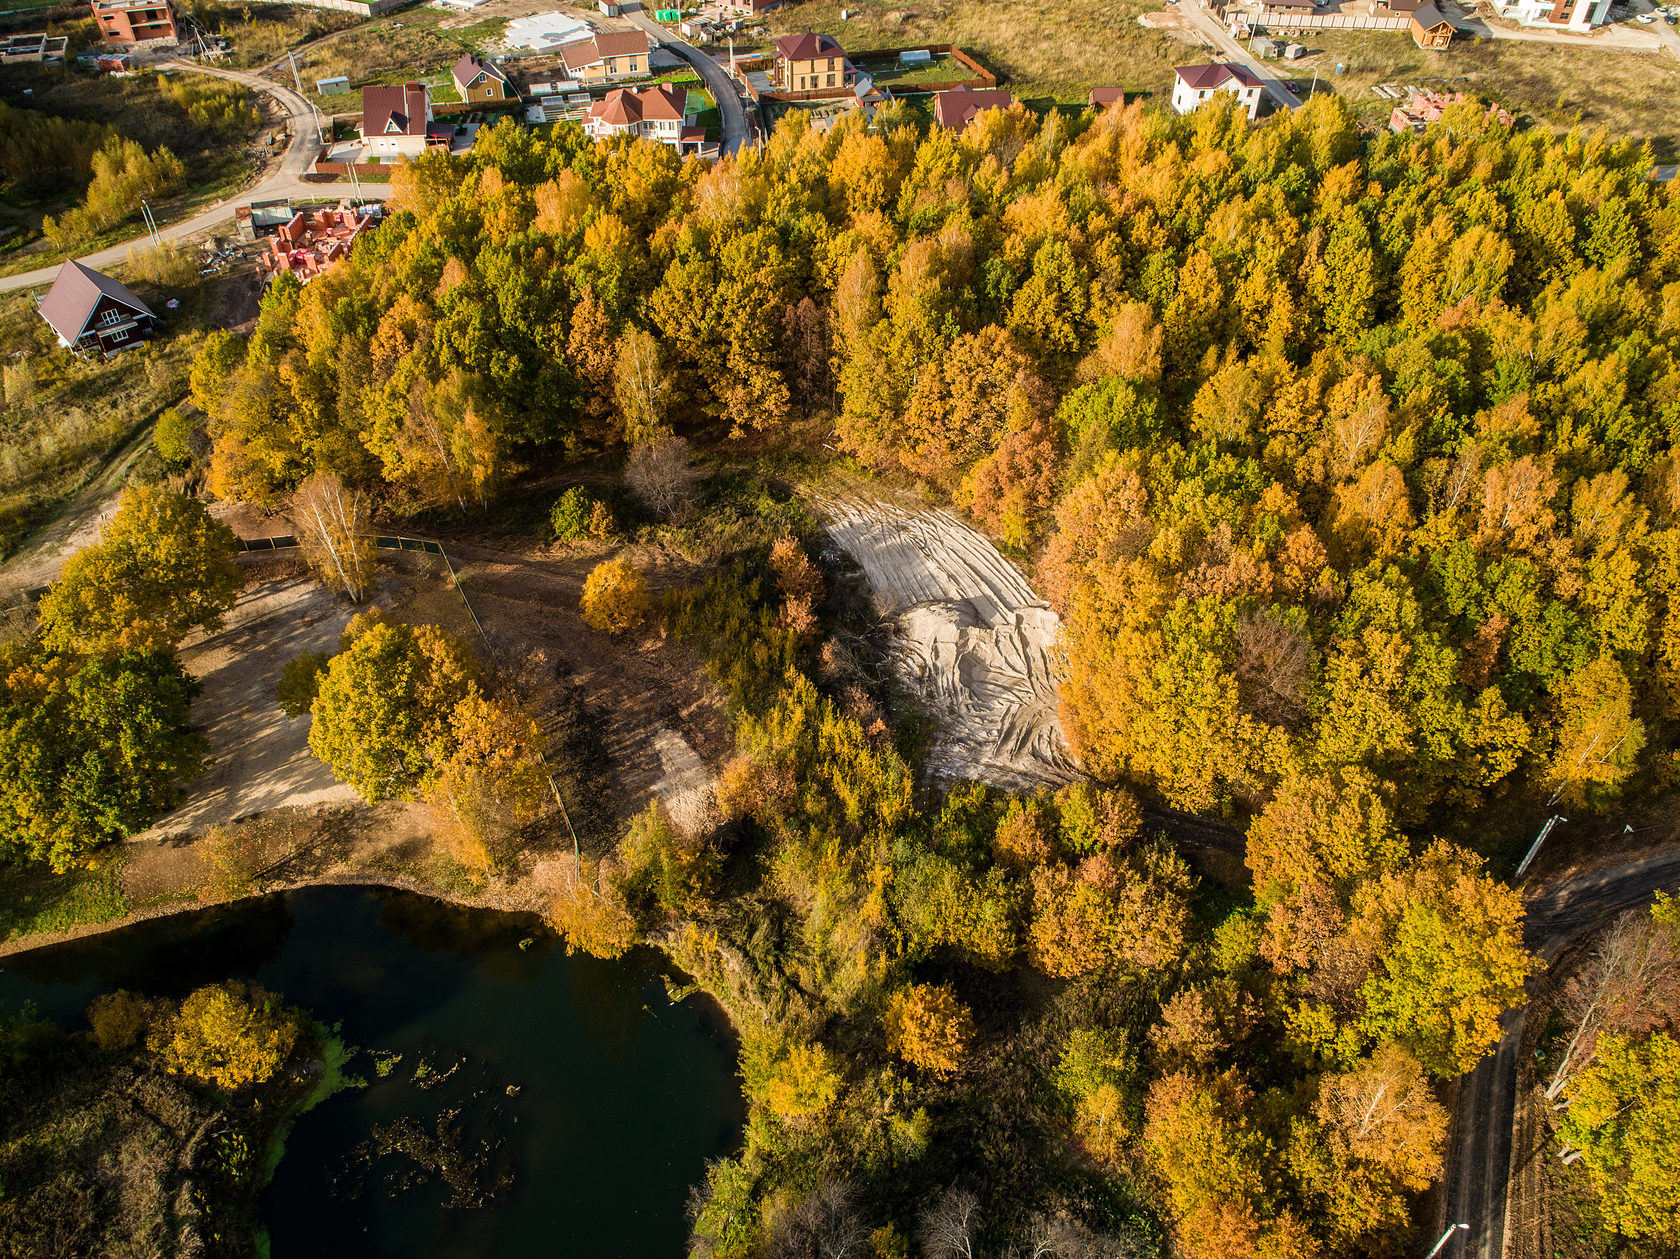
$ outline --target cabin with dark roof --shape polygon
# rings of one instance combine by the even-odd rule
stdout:
[[[57,335],[61,345],[80,353],[100,352],[109,356],[147,340],[158,321],[153,311],[123,284],[74,260],[65,263],[37,310]]]
[[[1415,45],[1421,49],[1444,49],[1450,46],[1456,30],[1440,9],[1431,3],[1417,9],[1411,14],[1410,29]]]
[[[469,53],[462,56],[452,68],[452,78],[456,88],[463,101],[486,101],[493,102],[518,99],[518,95],[507,75],[496,63]]]

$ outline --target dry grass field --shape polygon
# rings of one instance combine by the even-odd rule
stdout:
[[[1613,136],[1649,141],[1657,158],[1670,161],[1680,149],[1680,61],[1665,54],[1579,49],[1532,42],[1459,40],[1443,52],[1420,51],[1403,33],[1320,31],[1304,41],[1312,55],[1290,66],[1293,77],[1311,79],[1314,69],[1362,113],[1385,116],[1392,107],[1370,91],[1372,84],[1387,83],[1469,91],[1497,102],[1528,122],[1558,129],[1603,127]],[[1347,67],[1342,76],[1332,74],[1337,62]]]
[[[371,82],[397,83],[420,77],[433,83],[433,100],[458,100],[451,84],[442,92],[438,89],[448,83],[447,69],[466,51],[482,51],[505,27],[505,19],[499,18],[458,26],[459,16],[419,6],[361,25],[299,51],[296,61],[306,89],[312,93],[315,79],[347,75],[353,86]],[[290,63],[283,63],[268,73],[276,81],[291,83]]]
[[[1169,97],[1173,64],[1196,59],[1188,44],[1137,24],[1138,15],[1162,9],[1161,0],[961,0],[865,0],[862,8],[847,0],[845,6],[853,15],[846,23],[839,20],[841,4],[826,0],[805,0],[768,13],[764,19],[774,37],[806,30],[827,31],[849,49],[914,46],[920,43],[957,43],[1004,80],[1019,99],[1083,103],[1091,86],[1110,84]]]

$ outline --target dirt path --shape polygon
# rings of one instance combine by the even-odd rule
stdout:
[[[353,611],[348,603],[306,576],[275,579],[253,578],[219,634],[190,638],[180,651],[184,667],[202,682],[205,690],[194,707],[194,720],[209,737],[214,764],[192,787],[187,802],[161,818],[141,840],[195,832],[245,816],[283,807],[345,803],[354,798],[350,788],[335,781],[332,771],[308,752],[309,716],[285,717],[275,695],[283,665],[303,651],[336,651],[338,638]]]
[[[1018,789],[1070,781],[1080,775],[1068,752],[1058,714],[1059,665],[1056,653],[1059,618],[987,539],[949,512],[910,501],[894,502],[859,486],[811,494],[832,538],[864,568],[878,613],[895,621],[893,660],[902,679],[934,714],[941,728],[928,760],[934,772]]]

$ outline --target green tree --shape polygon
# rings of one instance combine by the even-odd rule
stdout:
[[[237,601],[245,576],[234,559],[236,537],[197,500],[158,485],[126,490],[120,507],[97,543],[75,554],[40,605],[41,638],[50,648],[87,654],[132,649],[172,649],[194,627],[213,633]]]
[[[476,667],[465,644],[433,627],[379,622],[361,630],[341,653],[332,659],[319,683],[309,738],[310,751],[369,802],[387,798],[412,799],[431,776],[434,748],[448,737],[453,711],[475,685]]]
[[[1680,1243],[1680,1078],[1680,1041],[1662,1031],[1642,1039],[1609,1035],[1600,1046],[1594,1064],[1574,1080],[1559,1128],[1566,1162],[1579,1161],[1596,1196],[1595,1207],[1609,1228],[1622,1236],[1670,1247]]]
[[[177,782],[201,772],[208,744],[188,727],[191,701],[201,690],[170,653],[128,651],[87,660],[30,646],[0,648],[0,850],[10,857],[45,861],[61,872],[80,862],[99,845],[140,831],[178,798]]]

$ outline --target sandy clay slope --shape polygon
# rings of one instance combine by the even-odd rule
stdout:
[[[1043,783],[1063,783],[1080,776],[1066,746],[1057,711],[1058,666],[1054,649],[1060,620],[988,540],[948,512],[913,504],[899,505],[851,491],[812,496],[832,538],[856,560],[868,577],[878,612],[894,621],[894,664],[904,682],[920,696],[941,729],[929,759],[933,772],[1020,789]]]

